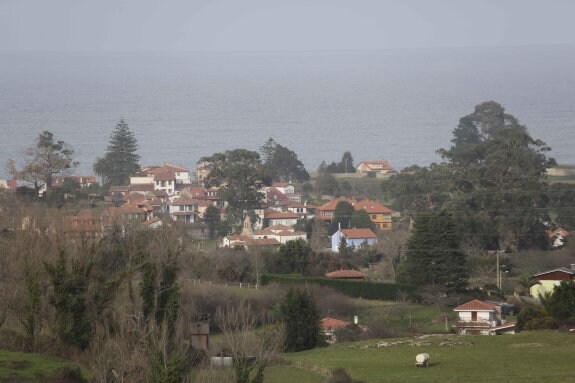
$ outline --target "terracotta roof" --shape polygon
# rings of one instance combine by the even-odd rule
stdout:
[[[321,319],[321,327],[323,331],[329,331],[344,328],[350,325],[352,323],[345,321],[329,317],[326,317]]]
[[[344,201],[349,203],[352,205],[354,205],[356,201],[352,199],[345,197],[338,197],[319,207],[318,209],[321,211],[331,210],[335,210],[339,202]]]
[[[116,208],[111,208],[111,212],[115,214],[144,214],[145,210],[141,208],[136,206],[124,205],[124,206]]]
[[[286,230],[276,233],[276,235],[281,236],[299,236],[306,235],[306,233],[304,232],[295,231],[289,230]]]
[[[180,197],[169,203],[169,204],[174,206],[191,205],[197,205],[198,203],[198,201],[190,198],[184,197]]]
[[[389,214],[393,212],[392,210],[382,205],[376,201],[368,200],[364,200],[357,202],[354,206],[354,210],[358,210],[362,209],[371,214]]]
[[[457,311],[495,311],[497,306],[496,305],[485,302],[475,299],[458,306],[452,310]]]
[[[273,182],[271,186],[275,188],[276,187],[285,187],[292,184],[288,183],[276,182]]]
[[[154,181],[171,181],[175,180],[175,173],[171,171],[166,171],[168,172],[155,173],[154,176]]]
[[[124,191],[128,191],[129,189],[129,185],[122,185],[120,186],[111,186],[110,188],[110,192],[114,192],[119,191],[117,192]]]
[[[269,209],[264,210],[264,219],[296,219],[300,218],[300,215],[290,212],[280,212]]]
[[[351,239],[375,238],[377,238],[375,234],[371,229],[367,228],[363,228],[359,229],[341,229],[341,231],[346,238]]]
[[[324,274],[327,278],[338,279],[343,279],[348,278],[355,279],[366,278],[367,275],[359,271],[355,270],[347,269],[349,270],[339,270]]]
[[[253,235],[275,235],[275,232],[272,231],[268,229],[264,229],[260,230],[257,230],[253,232]]]

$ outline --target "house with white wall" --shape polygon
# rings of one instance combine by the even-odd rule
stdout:
[[[488,335],[511,334],[515,333],[515,322],[507,322],[502,318],[501,309],[499,305],[474,299],[459,306],[453,309],[458,315],[458,320],[455,326],[458,334],[465,335]]]

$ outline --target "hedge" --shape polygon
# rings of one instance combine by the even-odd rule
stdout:
[[[289,284],[298,285],[311,283],[323,286],[328,286],[345,295],[356,298],[384,300],[396,300],[400,292],[404,292],[410,295],[415,294],[416,287],[412,285],[402,284],[373,282],[360,280],[348,280],[334,279],[315,277],[306,277],[299,275],[287,275],[265,274],[261,276],[261,283],[264,285],[274,282],[282,284]]]

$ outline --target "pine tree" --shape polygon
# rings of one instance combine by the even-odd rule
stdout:
[[[288,292],[280,307],[281,314],[286,326],[285,350],[289,352],[296,352],[315,348],[320,344],[321,336],[320,317],[313,296],[305,290],[295,289],[291,288]]]
[[[467,285],[468,271],[465,255],[459,251],[459,239],[457,235],[454,221],[450,214],[443,210],[427,213],[416,218],[412,235],[407,244],[407,255],[404,263],[400,268],[399,281],[419,285],[436,285],[444,287],[451,291],[459,291]]]
[[[122,118],[116,126],[115,130],[112,132],[106,154],[102,157],[96,160],[93,167],[95,173],[103,178],[103,184],[108,186],[125,185],[129,184],[129,177],[135,174],[139,171],[139,163],[140,157],[136,152],[139,148],[134,134],[129,128],[127,123]]]

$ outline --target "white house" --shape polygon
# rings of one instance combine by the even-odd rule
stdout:
[[[470,334],[484,335],[513,334],[515,331],[515,322],[507,322],[502,319],[501,310],[501,306],[494,304],[474,299],[455,308],[453,310],[458,313],[458,321],[455,326],[458,333],[463,335]]]
[[[198,216],[198,201],[188,198],[184,197],[180,197],[169,203],[168,204],[168,212],[174,221],[178,221],[186,223],[195,223],[199,221]]]
[[[331,250],[334,252],[339,252],[339,245],[344,237],[348,248],[358,248],[365,244],[371,246],[377,244],[377,237],[371,229],[367,228],[363,228],[361,229],[341,229],[339,230],[331,236]]]

